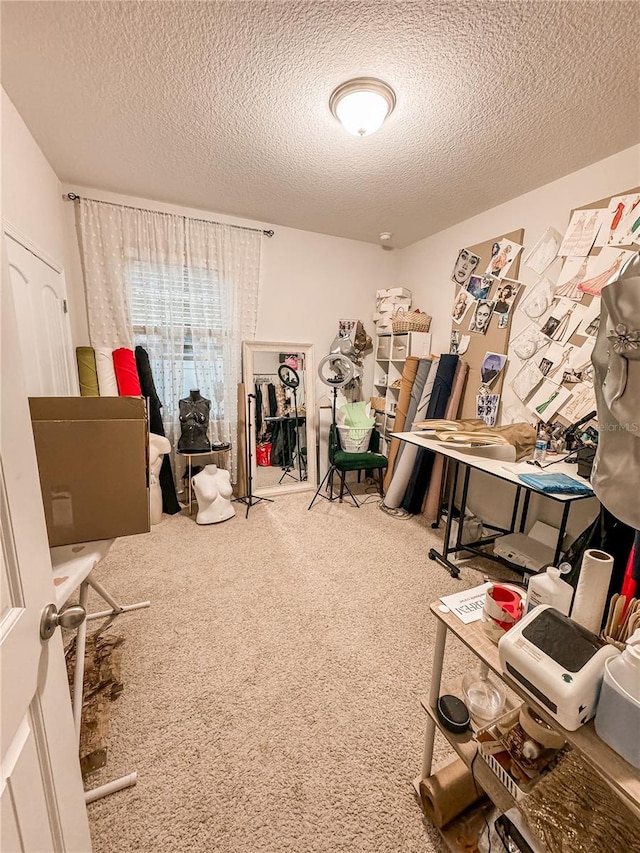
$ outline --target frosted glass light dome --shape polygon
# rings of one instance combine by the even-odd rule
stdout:
[[[395,107],[395,93],[385,82],[372,78],[359,78],[344,83],[333,92],[330,99],[330,107],[333,114],[351,134],[361,137],[370,135],[378,130]]]

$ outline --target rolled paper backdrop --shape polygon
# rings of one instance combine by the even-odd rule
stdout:
[[[423,514],[429,521],[434,522],[438,513],[444,468],[444,456],[437,454],[433,465],[431,477],[423,505]],[[460,359],[456,368],[451,395],[448,402],[445,417],[449,420],[455,420],[458,414],[469,368],[468,363]]]
[[[95,349],[95,353],[97,373],[100,396],[118,396],[118,389],[113,360],[113,348],[100,347]]]
[[[417,357],[409,356],[405,361],[402,375],[398,401],[395,417],[393,431],[398,432],[403,431],[406,421],[406,417],[410,401],[412,387],[416,377],[419,361]],[[392,438],[390,444],[388,456],[388,466],[384,481],[384,491],[388,488],[393,474],[393,470],[400,443],[399,439]]]
[[[422,805],[426,814],[435,825],[440,828],[444,826],[459,815],[484,795],[483,790],[476,786],[471,772],[461,759],[457,758],[455,760],[420,782],[419,786]]]
[[[95,352],[93,347],[84,346],[76,347],[76,355],[81,396],[94,397],[99,396],[99,388]]]
[[[390,508],[398,508],[403,499],[418,449],[416,445],[403,442],[398,454],[393,475],[385,494],[384,505]],[[414,412],[414,416],[410,425],[412,430],[416,420],[421,420],[426,412],[430,398],[437,370],[438,360],[432,362],[429,360],[421,360],[414,385],[415,390],[423,363],[425,361],[429,368],[421,389],[420,398]],[[412,391],[412,398],[416,397]]]
[[[119,394],[121,396],[142,396],[135,358],[133,350],[126,348],[119,348],[113,351],[113,360]]]
[[[596,634],[600,632],[614,560],[613,557],[603,551],[588,549],[584,553],[573,605],[570,618]]]

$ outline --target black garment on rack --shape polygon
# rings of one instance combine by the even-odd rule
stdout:
[[[421,448],[418,451],[401,506],[407,511],[413,514],[417,514],[421,512],[424,499],[430,480],[435,455],[432,451]],[[451,393],[459,356],[454,354],[442,354],[439,363],[425,419],[441,418],[445,416],[448,403]]]
[[[256,382],[254,386],[255,390],[255,426],[256,436],[261,436],[262,420],[262,393],[261,386]]]
[[[275,417],[277,414],[277,404],[275,386],[273,383],[269,383],[268,386],[269,412],[269,417]]]
[[[141,387],[142,395],[148,399],[149,420],[150,432],[165,437],[164,427],[161,414],[162,404],[156,390],[148,353],[142,346],[136,346],[135,355],[137,370]],[[164,454],[162,462],[159,479],[162,495],[163,512],[169,514],[177,514],[181,509],[177,497],[169,454]]]

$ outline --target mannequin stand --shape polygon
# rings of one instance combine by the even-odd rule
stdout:
[[[259,497],[253,496],[253,482],[252,465],[251,461],[252,457],[251,446],[252,429],[251,410],[251,400],[256,401],[256,395],[251,393],[247,395],[247,415],[246,440],[247,495],[236,498],[233,501],[242,503],[246,505],[246,509],[245,518],[248,518],[249,510],[254,506],[261,502],[274,502],[271,498]]]

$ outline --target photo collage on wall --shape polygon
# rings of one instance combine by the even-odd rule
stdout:
[[[520,282],[506,278],[509,269],[523,247],[514,241],[504,239],[492,245],[491,260],[484,271],[479,271],[480,257],[468,249],[460,249],[450,278],[459,286],[455,297],[451,316],[454,323],[462,330],[477,334],[485,335],[493,322],[500,330],[508,326],[509,316],[521,286]],[[452,334],[452,348],[462,337]]]
[[[599,326],[602,289],[634,253],[633,245],[640,246],[640,193],[612,198],[607,208],[574,211],[564,235],[549,227],[523,261],[524,265],[535,271],[540,278],[528,288],[516,308],[529,322],[510,340],[509,357],[520,364],[509,386],[530,413],[541,423],[548,423],[558,416],[572,424],[595,410],[594,377],[591,356]],[[555,282],[548,269],[557,257],[564,260]]]
[[[459,251],[451,276],[452,281],[458,286],[451,315],[454,326],[451,331],[450,352],[462,355],[468,348],[472,335],[486,335],[490,328],[507,329],[511,313],[521,287],[521,283],[508,277],[509,271],[523,247],[513,240],[503,238],[491,245],[491,257],[485,267],[481,269],[481,258],[467,247]],[[476,415],[492,427],[496,422],[500,398],[499,394],[491,392],[489,387],[503,371],[507,360],[506,354],[486,352],[481,369],[481,386],[476,399]]]

